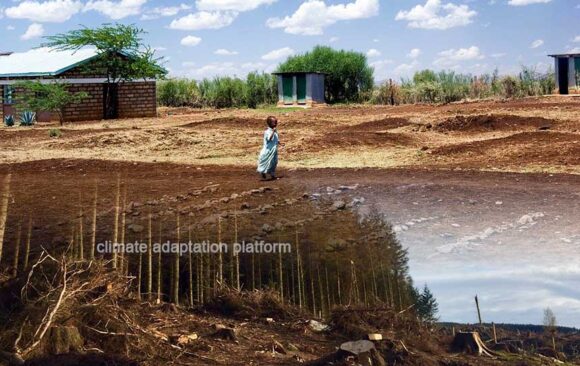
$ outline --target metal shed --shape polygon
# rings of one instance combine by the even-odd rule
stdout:
[[[556,88],[555,92],[559,94],[580,94],[580,53],[570,53],[566,54],[560,54],[548,55],[554,58],[555,64],[555,76]]]
[[[278,107],[295,106],[311,107],[318,104],[325,104],[325,74],[318,72],[278,72],[273,74],[278,76],[278,94],[279,98]]]

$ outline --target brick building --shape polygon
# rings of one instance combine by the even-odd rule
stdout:
[[[85,91],[89,96],[80,102],[67,106],[64,111],[64,121],[96,120],[120,118],[147,117],[156,116],[156,85],[155,80],[138,80],[122,82],[117,85],[111,84],[106,87],[106,74],[99,74],[97,67],[91,68],[91,64],[95,62],[96,52],[91,49],[82,49],[76,52],[58,51],[52,51],[46,48],[40,48],[21,53],[0,53],[0,117],[3,121],[4,116],[17,114],[14,103],[17,99],[18,89],[14,84],[24,80],[37,80],[48,83],[53,82],[67,83],[70,92]],[[58,119],[50,112],[36,111],[38,122],[49,121]],[[112,99],[109,108],[105,108],[107,95]]]

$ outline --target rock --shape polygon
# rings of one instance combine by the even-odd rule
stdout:
[[[242,210],[247,209],[249,209],[251,207],[249,203],[245,202],[241,204],[240,207]]]
[[[336,211],[345,209],[346,205],[346,203],[344,201],[340,200],[336,201],[335,201],[332,206],[332,210]]]
[[[239,197],[239,194],[235,193],[232,193],[230,197],[230,199],[235,199]]]
[[[340,349],[344,351],[348,352],[354,355],[358,355],[362,353],[367,353],[371,351],[371,350],[375,348],[374,344],[370,341],[366,340],[360,340],[358,341],[352,341],[346,342],[340,345]]]
[[[269,317],[265,319],[265,321],[268,325],[269,324],[275,323],[274,319]]]
[[[359,186],[358,182],[357,184],[349,186],[345,185],[343,185],[339,186],[339,190],[343,191],[348,190],[356,190]]]
[[[313,320],[309,320],[308,325],[311,330],[315,332],[322,332],[328,330],[329,326],[318,321],[311,319]]]
[[[231,200],[230,199],[229,197],[224,197],[220,199],[220,202],[223,203],[227,203]]]
[[[496,201],[495,204],[497,205],[501,205],[504,203],[501,201]]]
[[[266,233],[271,233],[273,230],[272,226],[271,226],[268,224],[264,224],[262,227],[262,231]]]
[[[131,231],[135,233],[139,233],[143,231],[144,230],[144,226],[143,225],[135,224],[130,224],[129,226],[128,224],[128,229]]]
[[[198,335],[195,333],[190,333],[192,334],[177,335],[171,336],[169,337],[169,341],[173,344],[183,346],[189,344],[189,343],[198,339]]]

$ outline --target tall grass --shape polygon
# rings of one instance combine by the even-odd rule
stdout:
[[[234,77],[216,77],[212,79],[204,79],[199,81],[184,79],[170,79],[158,82],[157,87],[158,104],[164,106],[181,107],[185,106],[197,108],[239,108],[243,107],[254,108],[261,106],[275,104],[277,100],[277,81],[276,77],[266,73],[250,72],[245,79]]]
[[[484,74],[477,76],[469,74],[461,74],[450,71],[435,72],[431,70],[418,71],[411,79],[403,79],[400,83],[396,83],[391,80],[376,87],[369,101],[375,104],[439,103],[447,103],[469,99],[481,99],[494,97],[499,98],[518,98],[551,94],[555,88],[554,72],[550,69],[544,73],[537,72],[534,68],[522,66],[521,72],[515,76],[510,75],[500,76],[497,70],[490,74]]]

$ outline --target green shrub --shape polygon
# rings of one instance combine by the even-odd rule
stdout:
[[[4,117],[4,122],[7,127],[10,127],[14,126],[15,122],[14,116],[12,115],[7,115],[5,116]]]
[[[61,132],[60,129],[54,128],[49,130],[49,137],[54,138],[59,138],[61,136]]]
[[[33,126],[36,121],[36,113],[34,112],[29,111],[25,111],[21,113],[20,118],[20,126]]]

